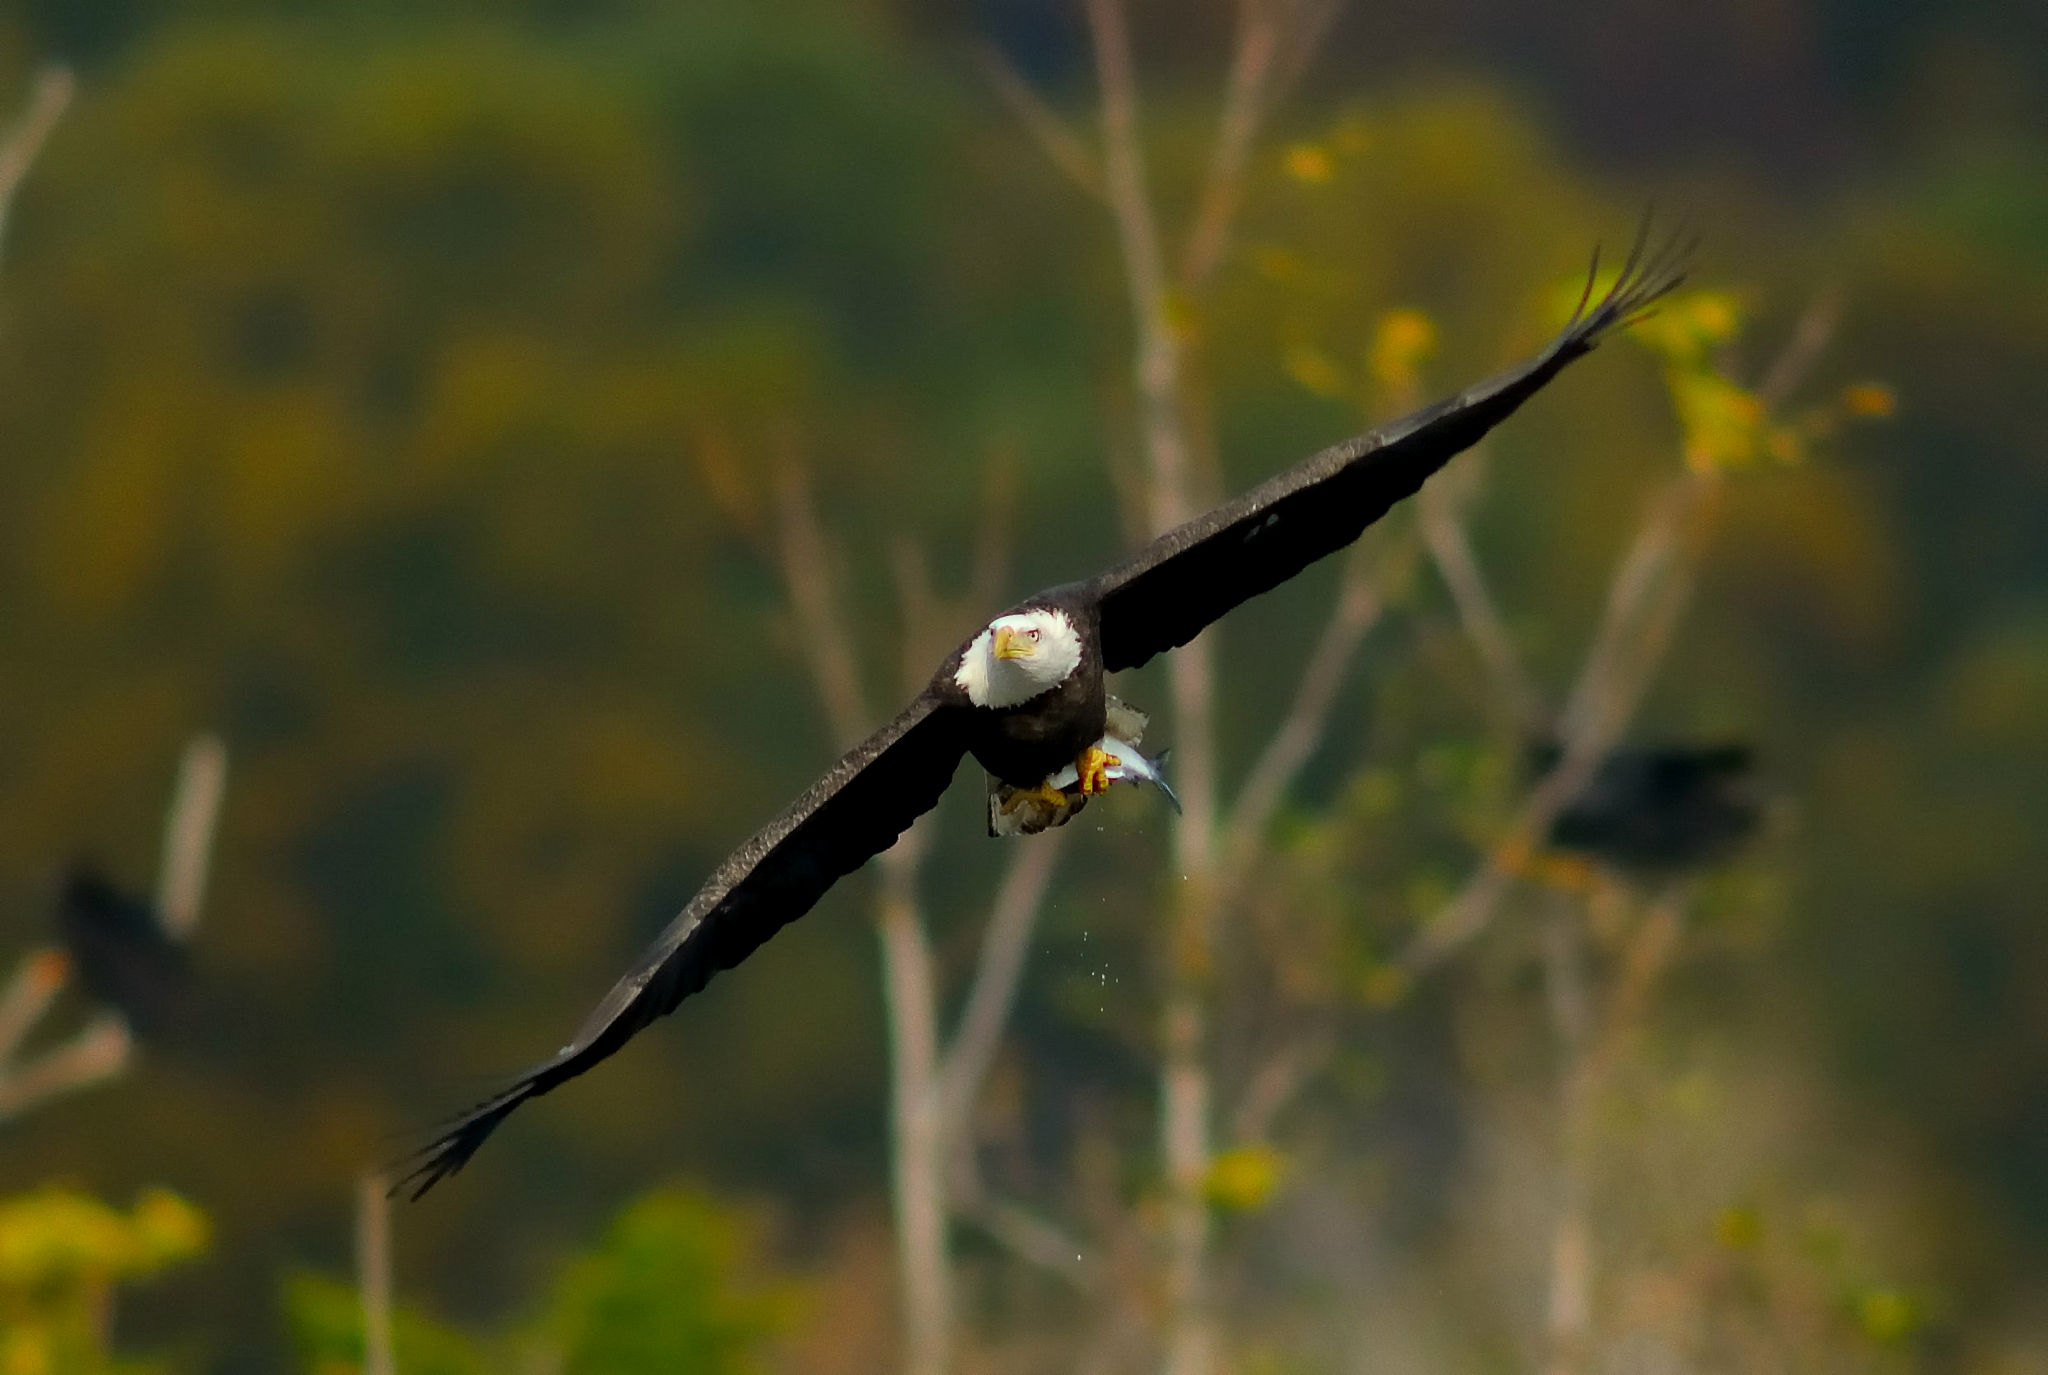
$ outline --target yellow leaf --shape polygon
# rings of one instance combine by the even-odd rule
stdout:
[[[209,1237],[208,1220],[198,1209],[178,1195],[163,1189],[149,1189],[139,1197],[133,1213],[133,1228],[144,1254],[153,1265],[163,1265],[194,1256],[205,1250]]]
[[[1346,380],[1337,364],[1313,345],[1303,343],[1289,346],[1283,354],[1283,364],[1290,377],[1311,393],[1328,398],[1343,397],[1347,391]]]
[[[1730,342],[1739,334],[1743,320],[1742,302],[1730,292],[1695,291],[1672,296],[1659,303],[1652,314],[1633,327],[1632,336],[1676,366],[1696,369],[1706,366],[1715,350]]]
[[[146,1191],[129,1217],[89,1196],[52,1186],[0,1203],[0,1284],[35,1287],[82,1283],[87,1277],[117,1278],[147,1274],[195,1253],[205,1245],[206,1223],[194,1207],[164,1190]]]
[[[1328,151],[1319,145],[1308,143],[1298,143],[1286,148],[1283,157],[1283,165],[1290,178],[1305,184],[1320,184],[1328,182],[1334,174],[1334,163]]]
[[[1214,1157],[1204,1184],[1204,1194],[1213,1205],[1236,1211],[1253,1211],[1265,1205],[1279,1186],[1284,1170],[1284,1160],[1273,1147],[1262,1144],[1252,1144],[1225,1151]]]
[[[1410,398],[1420,390],[1419,366],[1434,354],[1437,340],[1436,326],[1426,313],[1413,309],[1398,309],[1383,315],[1367,353],[1366,368],[1373,382],[1392,398]]]
[[[1380,1009],[1392,1008],[1404,1000],[1411,986],[1411,979],[1408,973],[1398,965],[1386,964],[1373,967],[1363,978],[1360,988],[1361,997],[1369,1007]]]
[[[1841,395],[1842,404],[1850,415],[1860,418],[1878,419],[1891,417],[1895,413],[1897,403],[1895,394],[1889,386],[1878,382],[1866,381],[1846,386]]]
[[[1921,1325],[1922,1317],[1917,1308],[1908,1297],[1893,1289],[1875,1289],[1862,1294],[1856,1304],[1857,1319],[1865,1334],[1873,1340],[1882,1343],[1896,1343],[1910,1336]]]
[[[1803,461],[1806,456],[1805,438],[1795,428],[1779,426],[1770,428],[1765,436],[1764,448],[1769,457],[1777,462],[1788,465],[1795,465]]]
[[[1331,129],[1330,143],[1338,154],[1348,157],[1354,157],[1369,151],[1373,145],[1374,138],[1370,125],[1363,115],[1351,114],[1340,119]]]
[[[1163,323],[1170,334],[1183,342],[1192,340],[1197,333],[1198,315],[1193,301],[1186,293],[1178,290],[1169,290],[1164,295],[1162,302]]]
[[[1716,1242],[1731,1250],[1745,1250],[1755,1246],[1762,1239],[1763,1229],[1762,1218],[1754,1207],[1734,1206],[1722,1210],[1715,1218],[1713,1230]]]
[[[1264,244],[1252,247],[1250,256],[1255,270],[1269,281],[1284,284],[1298,280],[1305,273],[1305,265],[1299,254],[1280,245]]]
[[[1685,455],[1688,465],[1699,471],[1745,466],[1757,457],[1763,411],[1761,399],[1719,375],[1708,371],[1673,368],[1668,372],[1667,381],[1684,435]]]

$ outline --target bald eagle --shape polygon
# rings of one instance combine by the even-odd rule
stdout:
[[[1569,365],[1680,282],[1691,244],[1676,237],[1651,252],[1647,219],[1617,280],[1593,303],[1598,253],[1571,321],[1536,357],[1426,409],[1326,449],[1155,540],[1104,573],[1037,593],[989,622],[945,660],[921,694],[729,856],[559,1051],[453,1121],[397,1169],[393,1191],[419,1196],[465,1164],[495,1128],[520,1105],[585,1072],[811,908],[836,881],[885,849],[942,797],[963,757],[971,754],[991,777],[990,831],[1028,831],[1059,823],[1119,778],[1159,782],[1157,763],[1137,752],[1135,712],[1114,723],[1104,678],[1183,644],[1240,603],[1272,589],[1349,543],[1455,455],[1472,445]]]

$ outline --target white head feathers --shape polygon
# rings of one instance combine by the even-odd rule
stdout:
[[[968,645],[954,680],[976,707],[1005,708],[1021,704],[1058,686],[1079,666],[1083,653],[1079,634],[1065,613],[1052,608],[1038,608],[997,618]]]

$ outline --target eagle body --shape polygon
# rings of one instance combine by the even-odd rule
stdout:
[[[1092,673],[1079,673],[1038,699],[1018,707],[999,709],[976,708],[967,751],[994,777],[1013,786],[1031,788],[1073,761],[1082,751],[1106,733],[1106,690],[1098,659]]]
[[[1574,362],[1680,282],[1691,244],[1676,239],[1650,252],[1647,220],[1621,273],[1597,301],[1591,297],[1599,258],[1573,318],[1539,354],[1414,414],[1335,444],[1160,536],[1097,576],[1044,591],[997,618],[947,659],[924,692],[731,853],[561,1049],[452,1121],[400,1168],[394,1188],[417,1196],[462,1167],[500,1123],[522,1104],[585,1072],[810,909],[834,883],[886,849],[944,794],[965,755],[974,756],[990,774],[990,834],[1026,836],[1068,820],[1088,796],[1119,780],[1154,783],[1172,801],[1155,760],[1135,754],[1143,715],[1108,705],[1105,675],[1138,666],[1189,641],[1225,614],[1348,545],[1458,453],[1471,446]]]
[[[995,619],[992,625],[1056,617],[1070,627],[1078,643],[1079,662],[1054,685],[1021,702],[1002,706],[978,704],[960,680],[964,663],[989,633],[985,631],[961,646],[935,673],[930,691],[939,701],[964,712],[965,748],[992,777],[1014,787],[1031,789],[1071,762],[1105,734],[1107,718],[1106,680],[1100,644],[1098,603],[1087,584],[1072,584],[1035,595]]]

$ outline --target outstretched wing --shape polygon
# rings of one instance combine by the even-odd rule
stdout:
[[[1538,356],[1426,409],[1319,452],[1246,493],[1164,534],[1094,582],[1101,609],[1101,646],[1107,670],[1136,668],[1158,653],[1180,646],[1235,606],[1290,579],[1314,562],[1347,545],[1455,455],[1472,445],[1572,362],[1681,281],[1692,243],[1676,235],[1654,252],[1647,251],[1650,225],[1646,217],[1620,278],[1589,312],[1585,307],[1598,266],[1597,252],[1580,308],[1556,339]]]
[[[704,986],[718,972],[741,962],[786,924],[807,912],[836,881],[885,849],[941,797],[966,749],[960,708],[947,706],[928,692],[843,758],[787,809],[733,853],[585,1021],[573,1039],[552,1057],[446,1125],[437,1139],[403,1162],[393,1192],[409,1191],[417,1199],[443,1177],[459,1170],[500,1122],[522,1103],[582,1073],[618,1050],[632,1036]]]

